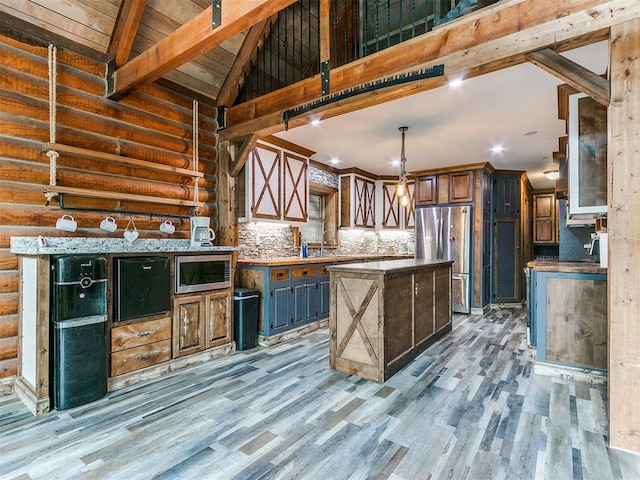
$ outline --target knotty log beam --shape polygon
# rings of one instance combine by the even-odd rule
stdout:
[[[500,2],[443,25],[432,31],[343,66],[331,70],[330,84],[333,92],[355,87],[364,83],[420,68],[428,68],[443,62],[447,76],[464,74],[466,78],[494,71],[525,62],[527,53],[552,46],[558,51],[574,48],[607,38],[610,26],[640,16],[640,2],[629,3],[625,0],[578,0],[569,3],[552,0],[523,0],[519,2]],[[283,111],[318,99],[321,95],[319,78],[313,77],[229,109],[227,129],[221,133],[224,139],[234,140],[256,132],[261,137],[265,132],[274,133],[283,129],[281,117]],[[444,78],[437,82],[426,82],[419,87],[405,88],[401,97],[440,86],[448,79]],[[379,93],[357,107],[362,108],[393,99]],[[342,107],[336,104],[323,111],[324,118],[332,116],[332,108]]]
[[[111,37],[107,53],[108,59],[114,59],[116,67],[120,67],[128,60],[138,29],[146,4],[146,0],[123,0],[119,10]]]
[[[610,102],[610,84],[608,80],[604,78],[548,48],[526,54],[527,60],[575,88],[593,98],[601,104],[608,107]]]
[[[640,396],[640,326],[638,305],[640,301],[640,290],[638,284],[640,277],[640,195],[637,186],[637,179],[640,174],[640,164],[637,160],[637,153],[640,148],[640,17],[632,21],[613,27],[611,31],[610,75],[611,81],[611,104],[608,111],[608,211],[609,254],[608,283],[609,358],[608,378],[609,388],[609,438],[611,447],[640,453],[640,411],[637,407]]]
[[[212,25],[212,10],[211,6],[156,44],[115,71],[113,75],[113,90],[108,96],[114,99],[122,98],[140,85],[151,82],[180,66],[192,60],[204,52],[208,51],[242,31],[268,18],[297,0],[221,0],[222,24],[213,30]]]

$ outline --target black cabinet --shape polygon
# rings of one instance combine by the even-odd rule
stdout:
[[[494,222],[494,253],[493,257],[494,273],[493,279],[494,291],[494,296],[493,301],[498,303],[507,302],[516,302],[520,301],[520,278],[521,274],[520,261],[519,238],[519,219],[504,217],[502,218],[496,218]]]
[[[519,216],[520,212],[520,190],[521,181],[520,176],[501,176],[494,176],[493,183],[493,210],[494,216]]]
[[[484,245],[483,254],[487,256],[486,246],[490,247],[489,261],[491,266],[487,270],[485,262],[488,257],[483,257],[483,279],[485,283],[483,293],[483,300],[488,300],[488,303],[505,303],[520,302],[522,295],[521,285],[522,281],[522,258],[520,245],[521,229],[521,174],[516,172],[504,172],[493,174],[491,184],[491,214],[490,219],[483,215],[483,228],[490,233],[490,238],[483,238]]]

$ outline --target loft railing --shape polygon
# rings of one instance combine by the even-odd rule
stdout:
[[[432,30],[437,26],[483,7],[496,3],[501,0],[330,0],[331,52],[330,67],[335,68],[349,63]],[[320,27],[319,0],[300,0],[280,12],[263,41],[240,89],[236,104],[253,99],[318,74],[320,70]]]

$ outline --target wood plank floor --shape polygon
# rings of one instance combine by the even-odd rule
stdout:
[[[606,387],[533,374],[533,359],[526,344],[525,315],[521,310],[502,309],[482,316],[455,316],[455,329],[383,385],[329,370],[327,328],[274,347],[238,353],[110,394],[107,398],[79,408],[33,417],[14,396],[0,398],[0,478],[17,479],[366,479],[570,479],[640,479],[640,456],[607,449]]]

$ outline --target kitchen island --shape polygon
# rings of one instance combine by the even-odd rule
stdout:
[[[530,343],[537,347],[537,365],[543,365],[605,371],[607,366],[607,271],[594,262],[554,261],[531,261],[527,265],[531,272],[529,298]]]
[[[451,261],[434,261],[409,259],[360,263],[347,263],[326,267],[330,274],[330,366],[336,370],[380,382],[384,382],[442,336],[452,330],[451,297]]]
[[[408,256],[360,255],[327,256],[303,258],[293,257],[280,257],[238,260],[237,286],[258,290],[261,297],[260,307],[258,313],[258,343],[263,346],[271,346],[327,325],[329,316],[329,281],[328,266],[338,263],[375,261],[392,258],[408,258]]]

